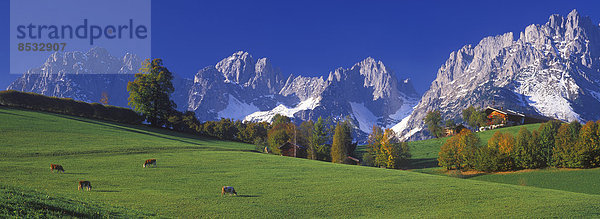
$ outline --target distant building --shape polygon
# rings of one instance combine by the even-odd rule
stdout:
[[[287,142],[282,145],[279,148],[281,152],[281,156],[298,157],[305,157],[306,152],[306,148],[295,144],[293,143]]]
[[[527,115],[508,109],[487,107],[485,110],[486,115],[488,119],[488,125],[503,124],[507,126],[520,125],[527,124],[540,123],[548,121],[553,119],[545,117],[534,115]]]
[[[446,128],[445,131],[446,136],[451,136],[455,135],[459,133],[464,129],[466,129],[468,128],[463,125],[464,124],[460,124],[455,127],[453,128]]]

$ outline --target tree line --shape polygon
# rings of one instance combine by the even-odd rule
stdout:
[[[137,113],[129,109],[120,107],[98,104],[100,103],[88,103],[80,101],[76,101],[70,98],[65,98],[51,97],[33,93],[10,90],[5,91],[0,91],[0,105],[12,107],[16,107],[25,109],[49,112],[88,118],[110,121],[128,124],[140,124],[144,119]]]
[[[538,130],[529,131],[526,127],[522,126],[516,136],[509,133],[498,131],[488,140],[487,144],[481,144],[480,138],[470,131],[465,129],[460,133],[448,139],[440,149],[438,160],[439,165],[449,170],[453,169],[460,170],[474,170],[487,172],[508,171],[524,169],[532,169],[549,167],[568,168],[587,168],[600,167],[600,121],[595,122],[590,121],[583,125],[578,122],[564,123],[555,120],[540,124]]]

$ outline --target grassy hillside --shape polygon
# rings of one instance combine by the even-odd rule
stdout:
[[[536,187],[562,190],[589,194],[600,195],[600,168],[590,169],[559,169],[552,168],[548,169],[531,171],[522,171],[506,174],[496,174],[482,175],[471,178],[477,180],[510,184],[532,186]]]
[[[470,217],[493,216],[516,217],[548,215],[559,217],[595,216],[600,210],[600,196],[548,189],[455,178],[404,171],[344,165],[249,152],[254,146],[245,144],[219,141],[136,126],[128,126],[58,115],[0,108],[0,164],[3,168],[0,183],[4,188],[20,188],[25,196],[57,198],[75,206],[70,208],[91,209],[102,208],[105,216],[117,211],[122,215],[134,213],[140,216],[154,215],[160,217],[350,217],[439,217],[466,216]],[[234,186],[238,192],[238,197],[220,197],[220,188],[225,185]],[[94,189],[90,192],[77,191],[77,180],[90,180]],[[0,199],[0,209],[23,207],[21,203]],[[141,168],[143,161],[149,158],[157,158],[158,168]],[[49,163],[63,164],[66,173],[50,173]]]

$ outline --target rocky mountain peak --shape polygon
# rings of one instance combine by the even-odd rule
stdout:
[[[517,40],[509,33],[484,38],[475,46],[468,45],[452,53],[445,63],[439,68],[437,77],[432,83],[430,88],[423,96],[410,117],[393,128],[405,138],[412,136],[416,139],[423,138],[426,129],[423,120],[428,111],[439,110],[442,114],[443,119],[459,119],[461,110],[471,105],[477,107],[500,106],[528,114],[545,116],[566,121],[578,120],[583,121],[600,119],[597,109],[600,109],[600,77],[597,73],[600,69],[600,28],[592,23],[590,17],[584,17],[574,10],[565,17],[558,15],[551,15],[545,25],[533,24],[526,27]]]
[[[255,63],[252,57],[249,53],[243,51],[239,51],[226,58],[222,60],[215,65],[215,68],[224,75],[227,82],[239,84],[243,84],[249,80],[250,78],[254,76],[255,67]]]

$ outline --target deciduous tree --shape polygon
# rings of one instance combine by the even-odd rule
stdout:
[[[127,89],[130,95],[129,98],[129,105],[132,106],[135,111],[141,113],[152,126],[163,126],[168,120],[169,114],[174,111],[175,103],[170,99],[170,95],[175,91],[171,81],[173,78],[172,73],[165,67],[164,67],[161,59],[155,59],[151,61],[148,59],[143,62],[139,73],[135,74],[135,80],[132,82],[128,82]]]

